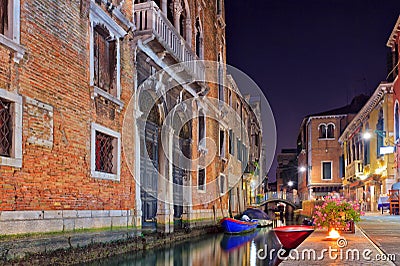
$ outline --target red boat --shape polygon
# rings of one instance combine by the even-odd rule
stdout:
[[[293,249],[297,247],[313,232],[314,232],[314,227],[310,226],[302,225],[290,225],[288,226],[284,226],[273,228],[273,230],[277,236],[283,247],[283,248],[288,249]]]

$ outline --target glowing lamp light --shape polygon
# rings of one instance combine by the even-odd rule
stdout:
[[[292,187],[293,185],[293,181],[289,181],[288,184],[289,187]]]
[[[366,131],[363,135],[363,139],[367,140],[371,139],[372,136],[371,133],[367,132]]]
[[[302,166],[299,168],[299,172],[305,172],[306,171],[306,167]]]
[[[340,235],[338,231],[334,229],[331,229],[329,232],[328,236],[326,238],[329,240],[335,240],[340,238]]]

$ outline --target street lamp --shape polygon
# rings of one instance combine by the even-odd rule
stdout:
[[[289,181],[288,184],[289,187],[291,188],[293,185],[294,184],[293,181]]]
[[[299,172],[303,173],[304,172],[306,171],[306,167],[305,166],[301,166],[300,168],[299,166]]]

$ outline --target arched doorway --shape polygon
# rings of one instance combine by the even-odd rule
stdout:
[[[160,127],[160,115],[157,104],[154,104],[154,99],[149,91],[143,91],[140,95],[140,109],[144,114],[148,114],[147,118],[145,117],[139,119],[140,137],[141,144],[140,147],[140,156],[141,154],[140,163],[140,189],[142,205],[142,216],[143,226],[155,224],[156,220],[157,208],[158,184],[159,168],[159,149]]]

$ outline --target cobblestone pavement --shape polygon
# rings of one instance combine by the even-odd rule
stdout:
[[[361,221],[358,225],[373,242],[382,250],[387,254],[395,254],[396,256],[395,264],[400,266],[400,216],[389,215],[388,213],[383,214],[379,213],[366,213],[366,215],[362,217]]]
[[[381,261],[385,254],[380,251],[372,241],[371,242],[357,226],[355,234],[343,234],[344,239],[339,242],[335,240],[326,240],[327,230],[317,230],[300,245],[296,250],[292,250],[289,257],[280,264],[283,265],[364,265],[395,265],[389,261]]]

